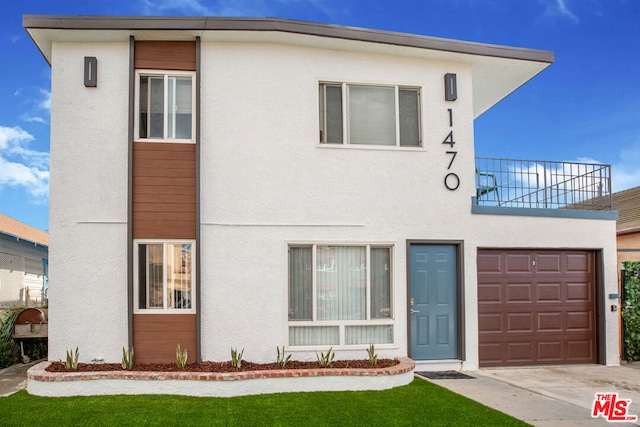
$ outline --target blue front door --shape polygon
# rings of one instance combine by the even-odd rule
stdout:
[[[458,359],[457,336],[457,272],[456,245],[411,244],[410,249],[409,269],[410,279],[409,305],[410,317],[410,357],[415,360]]]

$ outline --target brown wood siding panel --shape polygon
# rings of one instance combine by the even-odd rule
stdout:
[[[480,367],[583,363],[596,363],[596,353],[595,266],[594,252],[588,251],[517,250],[478,250],[478,279],[479,351]]]
[[[196,46],[195,42],[173,41],[137,41],[135,45],[135,56],[134,65],[136,69],[178,70],[183,71],[196,71]]]
[[[133,222],[133,238],[138,239],[196,239],[196,203],[195,144],[135,142],[133,152],[133,200],[132,204]]]
[[[178,344],[188,351],[190,361],[194,361],[196,352],[196,314],[133,314],[133,343],[137,363],[175,363],[175,352]]]

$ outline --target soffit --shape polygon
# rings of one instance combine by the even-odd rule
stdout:
[[[553,63],[553,52],[469,42],[392,32],[279,19],[238,18],[152,17],[99,17],[26,15],[23,19],[23,25],[47,61],[51,63],[52,42],[125,42],[132,36],[139,40],[192,40],[198,36],[205,42],[273,43],[333,50],[360,52],[418,58],[470,65],[473,78],[473,100],[474,118],[480,115]]]

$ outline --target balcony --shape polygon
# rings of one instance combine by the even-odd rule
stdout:
[[[542,216],[571,217],[609,219],[617,219],[617,212],[613,212],[611,189],[611,166],[602,164],[490,158],[476,157],[475,161],[476,175],[476,194],[473,200],[472,213]]]

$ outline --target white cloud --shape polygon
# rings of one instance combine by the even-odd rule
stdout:
[[[326,0],[207,0],[141,0],[143,14],[150,15],[177,14],[209,16],[250,16],[255,17],[270,16],[274,16],[278,14],[278,10],[282,9],[282,5],[304,5],[319,10],[331,18],[334,14]]]
[[[640,157],[640,142],[621,151],[618,161],[612,165],[612,181],[613,191],[616,192],[633,187],[640,186],[640,169],[638,166],[638,160]]]
[[[15,36],[11,36],[11,42],[14,43],[18,42],[22,37],[23,36],[17,35],[13,35]]]
[[[29,149],[28,144],[35,139],[30,133],[19,127],[8,127],[0,126],[0,189],[5,187],[22,188],[31,195],[31,201],[35,203],[45,202],[48,198],[49,172],[49,153]]]
[[[45,124],[48,122],[43,118],[38,116],[32,116],[24,115],[20,117],[22,118],[21,119],[27,122],[33,122]]]
[[[180,13],[202,15],[210,15],[211,11],[208,7],[204,6],[200,0],[143,0],[143,8],[145,14],[161,14],[164,12],[176,11]]]
[[[545,15],[551,17],[560,17],[568,19],[572,22],[577,24],[579,21],[578,17],[570,10],[569,5],[569,0],[539,0],[540,3],[545,6]]]
[[[49,110],[51,109],[51,92],[45,89],[40,89],[40,93],[43,97],[43,99],[38,102],[38,107],[42,109]]]

